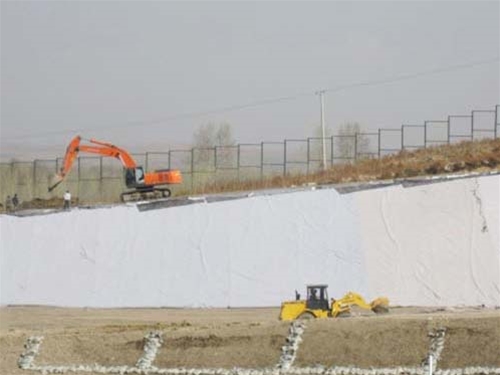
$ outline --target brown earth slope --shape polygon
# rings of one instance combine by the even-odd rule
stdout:
[[[274,367],[278,362],[281,346],[285,345],[289,324],[278,320],[278,308],[251,309],[70,309],[43,307],[2,307],[0,311],[0,374],[14,374],[28,373],[17,368],[17,359],[22,352],[25,340],[32,335],[41,335],[45,337],[39,356],[34,360],[38,364],[75,364],[134,365],[142,352],[144,335],[153,329],[163,331],[164,342],[154,363],[157,367],[242,367],[251,368]],[[448,328],[439,368],[452,368],[480,365],[500,367],[500,310],[482,309],[451,310],[414,308],[394,308],[389,315],[377,316],[370,314],[345,318],[308,321],[295,364],[300,367],[318,365],[353,365],[363,367],[375,367],[405,365],[418,367],[426,355],[429,343],[427,333],[438,326]]]

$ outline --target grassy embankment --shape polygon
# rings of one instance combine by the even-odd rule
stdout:
[[[318,184],[332,184],[384,180],[469,172],[485,172],[498,170],[500,165],[500,139],[490,140],[485,140],[432,147],[411,151],[404,151],[377,159],[360,159],[353,163],[339,164],[334,165],[323,171],[307,174],[294,174],[261,179],[257,178],[240,181],[236,179],[223,179],[211,178],[211,182],[200,184],[193,191],[181,188],[174,188],[174,196],[184,196],[196,194],[212,194],[225,192],[248,191],[275,188],[285,188],[313,183]],[[49,199],[36,199],[23,203],[21,208],[38,208],[61,207],[61,197]],[[112,203],[117,201],[120,192],[115,189],[121,185],[116,183],[114,187],[105,194],[101,194],[100,203]]]
[[[378,159],[360,159],[353,163],[335,165],[326,170],[307,175],[300,175],[280,176],[269,179],[240,182],[232,181],[207,185],[196,191],[200,193],[211,193],[265,189],[270,188],[278,188],[303,185],[308,183],[325,184],[330,184],[410,178],[420,176],[427,176],[471,172],[486,172],[498,170],[500,165],[500,139],[460,143],[426,148],[413,151],[404,151]]]

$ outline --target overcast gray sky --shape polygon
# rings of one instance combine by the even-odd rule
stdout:
[[[238,143],[311,137],[319,120],[319,101],[314,91],[444,69],[438,72],[390,83],[348,88],[326,94],[326,123],[331,129],[346,121],[359,121],[365,129],[399,126],[403,123],[419,123],[427,119],[445,119],[448,114],[466,114],[473,109],[491,109],[500,102],[500,73],[498,58],[500,54],[500,6],[498,1],[384,2],[159,2],[120,1],[68,2],[9,2],[1,1],[1,116],[0,157],[61,156],[67,143],[75,134],[111,141],[132,151],[155,150],[191,143],[193,131],[201,125],[211,122],[229,122]],[[249,104],[245,108],[198,115],[202,112]],[[275,98],[289,98],[256,106],[252,104]],[[470,63],[470,68],[449,68]]]

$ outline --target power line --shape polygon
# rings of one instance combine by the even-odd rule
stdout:
[[[317,95],[318,90],[311,91],[285,96],[261,100],[245,104],[234,105],[203,111],[183,113],[152,120],[139,120],[121,123],[122,124],[83,128],[78,128],[56,131],[50,131],[21,136],[16,136],[4,138],[4,140],[17,140],[37,138],[54,135],[70,133],[78,133],[86,131],[123,128],[143,126],[152,126],[175,120],[194,118],[258,107],[276,103],[289,101],[304,97]],[[500,61],[499,57],[496,58],[434,69],[376,80],[365,81],[353,83],[325,89],[320,91],[334,93],[351,89],[388,84],[417,78],[432,75],[465,69]]]
[[[210,110],[179,114],[152,120],[141,120],[126,122],[116,125],[101,126],[97,127],[78,128],[56,131],[43,132],[22,136],[6,137],[7,140],[34,138],[69,133],[77,133],[81,131],[99,130],[106,129],[114,129],[131,127],[156,125],[175,120],[202,117],[210,115],[240,110],[248,108],[257,107],[269,104],[291,100],[306,96],[313,95],[309,93],[290,96],[287,96],[276,98],[262,100],[242,105],[234,105]]]
[[[469,63],[456,65],[425,71],[409,74],[401,75],[379,80],[374,80],[350,84],[327,89],[323,91],[330,92],[337,92],[352,88],[372,86],[393,83],[405,80],[408,80],[424,76],[434,75],[436,74],[448,72],[465,69],[487,64],[500,61],[500,57],[496,57],[496,58]]]

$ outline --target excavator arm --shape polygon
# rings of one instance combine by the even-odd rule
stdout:
[[[79,136],[75,136],[66,149],[66,153],[61,167],[59,173],[56,174],[55,179],[51,186],[48,188],[49,192],[59,185],[64,179],[71,169],[76,158],[79,152],[85,152],[119,159],[125,168],[130,169],[135,169],[137,165],[133,158],[128,152],[109,143],[99,141],[92,139],[88,141],[94,145],[81,145],[82,138]]]

